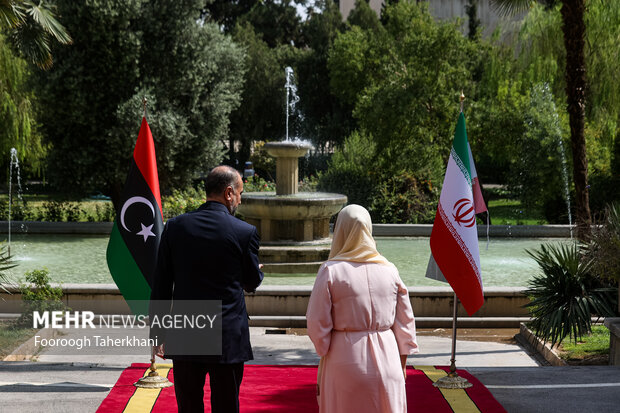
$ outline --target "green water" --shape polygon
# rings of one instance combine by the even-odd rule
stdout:
[[[48,268],[53,282],[68,283],[114,283],[107,268],[105,254],[108,240],[108,236],[60,235],[39,235],[29,234],[12,236],[11,251],[19,266],[11,270],[10,277],[16,283],[22,282],[25,272],[44,267]],[[486,240],[480,240],[480,253],[483,282],[485,286],[525,286],[527,282],[538,270],[537,266],[524,250],[538,248],[542,242],[560,243],[569,241],[565,239],[513,239],[497,238],[491,240],[487,251]],[[397,266],[403,279],[408,286],[440,286],[447,285],[424,277],[430,253],[429,238],[377,238],[378,250]],[[315,274],[290,275],[266,274],[264,285],[313,285]]]

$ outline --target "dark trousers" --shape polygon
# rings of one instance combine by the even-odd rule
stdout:
[[[209,375],[211,394],[211,413],[239,413],[239,392],[244,370],[244,363],[228,364],[202,363],[183,360],[174,360],[173,370],[175,393],[179,413],[204,413],[204,388],[206,375]]]

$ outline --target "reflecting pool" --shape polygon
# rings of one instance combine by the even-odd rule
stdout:
[[[48,268],[53,282],[68,283],[114,283],[107,268],[105,255],[108,237],[99,235],[43,235],[28,234],[12,236],[11,251],[19,266],[11,270],[11,278],[15,283],[23,282],[25,272],[44,267]],[[571,242],[567,239],[519,238],[492,238],[487,249],[485,240],[479,241],[483,282],[485,286],[525,286],[527,282],[539,269],[534,261],[526,254],[525,250],[538,248],[543,243]],[[430,253],[429,239],[415,237],[382,237],[377,239],[378,250],[397,266],[403,280],[409,286],[441,286],[447,285],[424,277]],[[315,274],[300,274],[296,275],[278,274],[267,274],[264,285],[313,285]]]

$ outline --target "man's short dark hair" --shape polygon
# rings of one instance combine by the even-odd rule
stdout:
[[[205,183],[205,187],[206,195],[218,195],[223,193],[228,186],[232,186],[235,191],[238,189],[237,186],[240,175],[237,170],[229,166],[221,165],[211,170],[207,176]]]

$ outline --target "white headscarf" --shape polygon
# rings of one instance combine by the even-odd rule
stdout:
[[[335,226],[333,239],[328,260],[337,261],[347,261],[367,263],[378,263],[388,265],[393,265],[377,251],[375,242],[372,236],[372,223],[371,218],[367,210],[361,206],[352,204],[345,207],[339,212]]]

